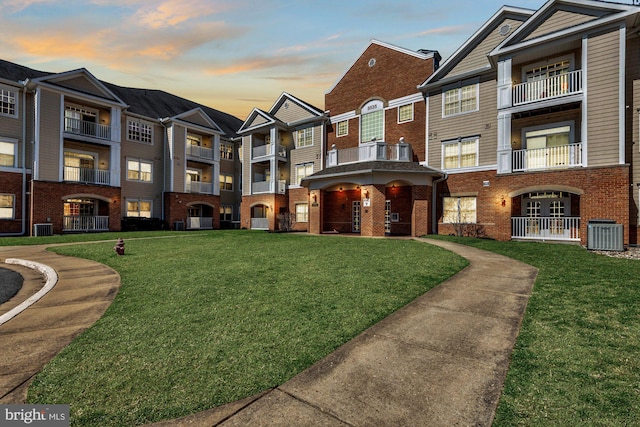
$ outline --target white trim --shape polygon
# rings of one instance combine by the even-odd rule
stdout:
[[[479,78],[476,77],[471,79],[459,81],[443,87],[442,89],[441,98],[442,106],[441,115],[442,119],[454,117],[479,111],[479,100],[480,96],[479,85]],[[475,86],[475,91],[476,105],[474,110],[459,112],[447,115],[445,114],[446,96],[446,92],[453,90],[458,90],[458,102],[461,108],[461,97],[462,89],[470,86]]]
[[[7,137],[0,135],[0,142],[5,142],[9,144],[14,144],[14,162],[13,166],[0,166],[0,170],[7,170],[19,168],[18,164],[19,156],[19,148],[20,140],[15,138]]]
[[[11,213],[12,213],[11,217],[0,217],[0,221],[8,221],[15,220],[16,218],[16,194],[12,193],[2,192],[0,192],[0,196],[10,196],[12,200],[11,205]]]
[[[476,135],[472,136],[455,138],[450,139],[441,141],[441,170],[448,172],[457,170],[464,171],[469,171],[479,166],[479,160],[480,154],[479,147],[480,135]],[[445,160],[445,153],[444,146],[456,144],[458,147],[458,165],[460,162],[461,150],[462,142],[469,142],[471,141],[475,141],[475,166],[465,167],[445,168],[444,164]]]
[[[155,217],[154,216],[154,211],[153,210],[154,206],[153,199],[148,199],[137,197],[138,198],[132,197],[126,197],[125,200],[124,212],[127,217],[129,216],[128,213],[129,212],[128,207],[128,203],[130,202],[134,202],[138,203],[143,202],[148,202],[150,203],[149,218]],[[138,209],[138,215],[137,217],[141,217],[139,214],[141,213],[140,209]]]
[[[397,124],[403,124],[413,122],[415,119],[415,112],[414,103],[408,103],[410,104],[399,105],[397,108]],[[411,118],[403,121],[400,120],[400,111],[402,107],[410,107],[411,109]]]
[[[349,135],[349,121],[347,118],[346,120],[342,120],[338,122],[336,122],[336,130],[335,135],[336,133],[336,138],[344,137]],[[342,134],[339,134],[338,130],[341,123],[346,123],[346,133]]]
[[[14,92],[14,108],[15,114],[9,114],[0,112],[0,117],[14,118],[16,119],[20,118],[19,113],[20,104],[19,97],[20,99],[21,89],[8,85],[0,84],[0,90],[5,90],[8,92]]]
[[[344,113],[334,116],[330,117],[330,124],[334,124],[340,121],[349,120],[358,117],[356,114],[355,110],[352,111]]]
[[[154,145],[154,123],[150,122],[147,120],[141,119],[136,117],[126,116],[126,126],[125,137],[127,141],[148,145]],[[150,138],[150,142],[139,140],[129,138],[129,129],[130,123],[137,123],[140,125],[145,125],[150,127],[151,131]],[[143,133],[140,131],[141,135]]]
[[[625,136],[626,128],[626,122],[625,118],[626,112],[626,104],[625,77],[626,66],[625,68],[626,60],[626,24],[620,25],[619,38],[619,86],[618,90],[619,94],[619,100],[618,104],[619,108],[619,164],[625,164],[626,158]]]
[[[571,144],[575,143],[575,121],[571,120],[567,120],[569,121],[555,122],[532,126],[521,128],[521,141],[523,149],[529,149],[526,145],[526,133],[528,132],[540,130],[549,130],[568,126],[570,127],[569,138],[569,143]]]
[[[429,119],[430,106],[429,104],[430,98],[427,94],[424,98],[425,106],[425,154],[424,165],[429,165],[429,124],[430,120]]]
[[[566,59],[569,61],[569,70],[570,72],[575,70],[575,53],[570,53],[560,56],[551,58],[547,60],[543,60],[532,63],[524,64],[521,69],[521,82],[527,82],[526,77],[527,70],[528,71],[541,66],[560,62]]]
[[[582,93],[583,100],[581,106],[582,113],[581,122],[581,132],[582,154],[582,159],[583,167],[587,167],[589,158],[588,153],[588,78],[588,37],[584,36],[582,39],[582,72],[583,76]]]
[[[414,94],[391,100],[388,103],[388,108],[393,108],[408,104],[409,103],[413,103],[422,101],[424,97],[421,92],[419,92]]]
[[[154,182],[154,160],[148,160],[143,158],[127,156],[125,159],[125,181],[132,182],[151,184]],[[142,172],[140,166],[142,163],[149,164],[151,167],[150,178],[149,182],[141,179],[129,179],[128,174],[129,171],[128,164],[129,161],[137,161],[139,165],[138,171],[142,176]]]
[[[37,84],[38,88],[44,88],[52,92],[63,95],[68,95],[76,99],[80,99],[95,103],[105,107],[110,107],[115,106],[125,108],[129,106],[116,97],[118,100],[113,100],[82,92],[67,88],[61,88],[60,86],[54,85],[44,82],[38,82]],[[36,80],[32,80],[33,83]]]

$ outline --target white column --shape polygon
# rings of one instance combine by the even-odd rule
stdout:
[[[122,133],[121,124],[122,117],[121,114],[121,109],[117,107],[111,107],[111,115],[110,119],[111,125],[111,141],[117,142],[121,142],[121,131]]]
[[[497,163],[498,167],[498,173],[510,173],[512,170],[512,159],[511,136],[511,113],[504,113],[500,112],[498,115],[498,130],[497,134],[498,138]]]
[[[113,144],[110,148],[110,185],[116,187],[120,187],[121,175],[120,173],[121,169],[121,144]]]
[[[508,108],[512,106],[512,60],[511,58],[498,62],[497,71],[498,71],[497,82],[497,103],[498,109]]]

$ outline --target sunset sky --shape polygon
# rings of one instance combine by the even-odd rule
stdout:
[[[0,5],[0,58],[43,71],[60,72],[83,67],[100,79],[124,86],[161,89],[237,116],[243,120],[254,107],[269,109],[280,94],[285,90],[319,108],[324,108],[324,94],[374,39],[412,50],[423,49],[439,50],[444,60],[505,3],[499,0],[454,0],[433,2],[422,0],[381,1],[233,0],[64,0],[1,0]],[[544,0],[514,0],[507,4],[536,10],[544,4]]]

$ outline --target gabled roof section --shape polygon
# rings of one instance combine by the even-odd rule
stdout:
[[[28,79],[32,79],[52,74],[52,73],[36,70],[4,60],[0,59],[0,79],[17,83]]]
[[[248,116],[238,131],[238,134],[243,134],[261,127],[266,126],[270,126],[276,123],[277,119],[266,112],[255,107]]]
[[[324,93],[328,94],[331,93],[334,89],[351,69],[367,51],[372,45],[377,45],[408,55],[421,59],[428,59],[433,58],[438,62],[441,60],[440,55],[438,51],[432,50],[426,50],[414,51],[377,40],[372,39],[368,45],[364,48],[356,58],[346,69],[334,83],[329,90]]]
[[[125,102],[108,88],[85,68],[82,68],[74,70],[32,78],[31,82],[35,84],[47,84],[71,90],[77,92],[105,99],[126,106]]]
[[[287,112],[283,112],[283,110],[289,110],[292,104],[302,110],[299,114],[315,117],[322,117],[325,112],[317,108],[286,92],[283,92],[273,105],[269,111],[270,115],[283,121],[284,122],[290,122],[287,118],[292,115]],[[280,117],[283,116],[284,120]]]
[[[193,109],[168,118],[170,122],[171,121],[180,121],[195,125],[213,129],[214,131],[223,133],[224,132],[199,106]]]
[[[632,17],[640,12],[640,7],[636,6],[593,0],[549,0],[523,25],[511,34],[490,53],[494,56],[538,43],[582,32],[596,27]]]
[[[505,37],[512,33],[534,14],[535,10],[507,6],[503,6],[487,21],[460,47],[448,58],[441,65],[425,82],[418,86],[419,90],[437,82],[449,81],[457,77],[470,76],[491,69],[491,64],[487,56]]]

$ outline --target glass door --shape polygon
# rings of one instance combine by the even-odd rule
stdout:
[[[361,202],[359,201],[353,201],[352,210],[352,232],[357,233],[361,231],[360,225],[361,217]]]

